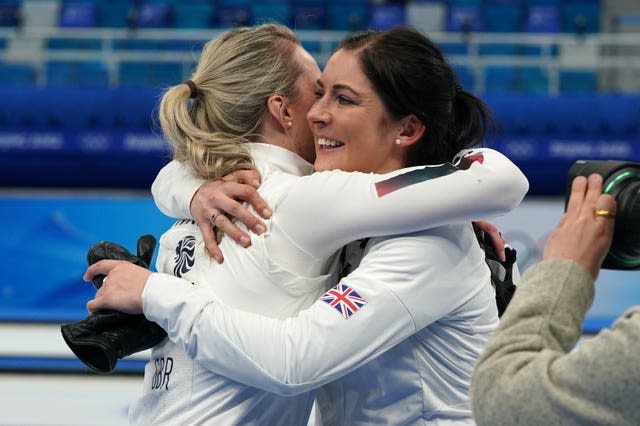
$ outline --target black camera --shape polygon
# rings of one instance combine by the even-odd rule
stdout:
[[[569,170],[568,175],[565,208],[571,192],[571,184],[576,176],[588,176],[594,173],[600,174],[603,178],[603,193],[611,194],[615,198],[617,205],[614,234],[612,244],[602,265],[603,269],[625,270],[640,269],[640,163],[609,160],[577,160]]]

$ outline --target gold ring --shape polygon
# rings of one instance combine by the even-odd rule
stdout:
[[[611,219],[615,218],[615,214],[608,210],[605,209],[595,210],[595,215],[596,217],[600,217],[611,218]]]

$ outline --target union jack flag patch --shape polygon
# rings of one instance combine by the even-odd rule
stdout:
[[[345,319],[347,319],[354,314],[368,302],[358,294],[354,289],[347,285],[339,282],[335,287],[329,290],[319,298],[340,312]]]

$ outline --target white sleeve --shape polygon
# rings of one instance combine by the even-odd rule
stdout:
[[[176,218],[192,218],[190,210],[190,206],[191,200],[198,189],[206,180],[196,177],[189,167],[175,160],[173,160],[162,168],[155,179],[152,185],[151,190],[155,202],[160,211],[168,216]]]
[[[436,232],[430,237],[403,236],[380,240],[365,257],[362,265],[339,283],[357,291],[358,299],[351,293],[352,301],[363,300],[364,304],[347,318],[322,298],[293,318],[275,319],[231,308],[207,295],[198,293],[198,287],[172,276],[156,273],[151,276],[142,295],[145,315],[167,330],[169,338],[202,366],[237,381],[281,395],[292,395],[310,390],[336,379],[362,365],[459,306],[474,284],[472,280],[461,280],[469,283],[466,288],[451,270],[459,260],[459,255],[451,256],[451,250],[460,250],[458,242],[444,238]],[[425,265],[425,258],[438,260]]]
[[[509,212],[521,202],[528,190],[528,181],[522,172],[506,157],[497,151],[487,148],[462,150],[451,163],[403,169],[382,175],[336,171],[316,173],[295,179],[286,194],[275,208],[278,220],[286,225],[286,241],[290,241],[312,256],[321,258],[354,240],[367,237],[413,232],[443,225],[491,218]],[[160,210],[171,217],[191,218],[189,207],[193,195],[205,181],[195,177],[188,167],[173,160],[160,171],[152,187],[152,194]],[[323,219],[316,227],[299,218],[308,218],[311,213],[319,214]]]
[[[453,163],[408,168],[382,175],[334,171],[317,173],[297,179],[275,209],[279,221],[286,224],[287,238],[307,253],[319,258],[338,249],[351,241],[366,237],[407,233],[452,224],[492,218],[509,212],[521,202],[528,190],[528,181],[522,172],[506,157],[497,151],[487,148],[465,150],[456,156]],[[310,226],[310,221],[300,218],[309,218],[312,213],[320,219]]]

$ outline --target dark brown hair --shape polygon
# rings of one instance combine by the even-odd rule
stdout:
[[[409,27],[400,27],[384,31],[368,31],[352,35],[343,40],[338,49],[358,51],[362,68],[390,114],[396,119],[412,114],[424,123],[426,128],[422,139],[410,148],[407,166],[441,163],[451,161],[455,154],[465,148],[482,145],[490,119],[490,114],[485,104],[473,94],[461,89],[457,82],[454,71],[436,45],[423,34]]]

